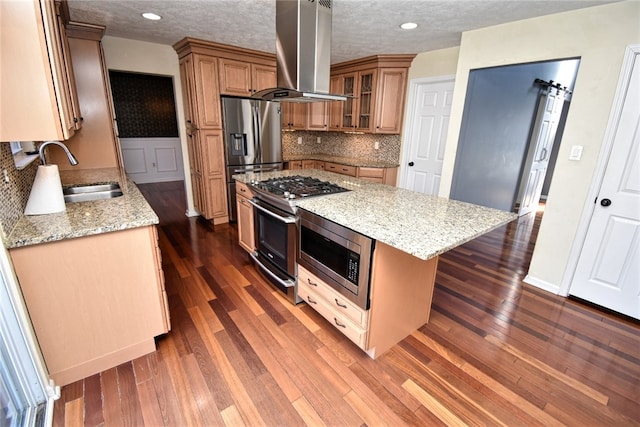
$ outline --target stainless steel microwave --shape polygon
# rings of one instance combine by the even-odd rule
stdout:
[[[369,308],[369,295],[371,263],[375,241],[370,238],[305,210],[300,208],[298,212],[300,219],[300,238],[298,254],[298,263],[317,276],[346,298],[365,310]]]

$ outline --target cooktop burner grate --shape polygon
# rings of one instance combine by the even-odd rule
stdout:
[[[350,191],[335,184],[315,178],[296,175],[292,176],[273,178],[258,182],[252,184],[256,187],[271,194],[288,197],[307,197],[328,194],[332,194]]]

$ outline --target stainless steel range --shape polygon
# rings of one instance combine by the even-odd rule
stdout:
[[[297,295],[297,266],[296,262],[299,234],[299,220],[296,214],[295,201],[300,199],[349,191],[335,184],[315,178],[296,175],[279,177],[260,181],[254,180],[249,184],[256,196],[250,201],[254,208],[254,223],[257,249],[251,255],[259,269],[270,282],[287,296],[289,300],[295,304],[302,301]]]
[[[349,190],[327,181],[323,181],[317,178],[305,176],[295,175],[293,176],[285,176],[259,181],[252,181],[250,185],[258,198],[264,201],[289,212],[295,213],[295,201],[298,199],[331,194],[349,191]]]

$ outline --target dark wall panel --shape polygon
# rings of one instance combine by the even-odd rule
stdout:
[[[114,71],[109,71],[109,75],[114,103],[114,107],[118,126],[119,136],[124,138],[179,137],[178,132],[175,105],[173,82],[171,77]]]

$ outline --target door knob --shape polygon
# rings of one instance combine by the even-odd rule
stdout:
[[[409,162],[408,165],[409,166],[411,167],[414,166],[414,162]]]
[[[610,199],[605,198],[600,201],[601,206],[606,207],[610,206],[612,203]]]

